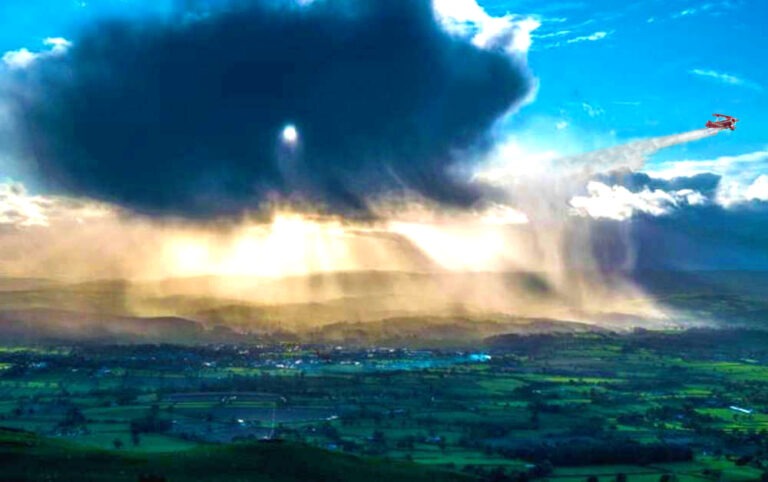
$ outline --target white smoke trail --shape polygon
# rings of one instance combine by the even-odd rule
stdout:
[[[560,159],[557,163],[559,165],[585,169],[592,172],[611,170],[624,168],[635,170],[642,168],[647,158],[661,149],[706,138],[717,134],[721,130],[705,128],[673,135],[642,139],[625,144]]]

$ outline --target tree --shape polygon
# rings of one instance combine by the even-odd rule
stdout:
[[[121,439],[117,438],[112,442],[115,449],[119,449],[118,450],[122,448],[124,444]]]
[[[131,421],[131,431],[141,433],[161,433],[166,432],[171,429],[172,425],[170,420],[159,418],[159,408],[156,404],[151,407],[146,416]]]
[[[386,438],[384,432],[379,430],[377,430],[373,432],[371,439],[372,443],[376,445],[386,446]]]
[[[135,446],[139,446],[140,444],[140,434],[138,430],[134,430],[132,426],[131,433],[131,440],[133,445]]]
[[[79,426],[85,424],[86,419],[82,412],[81,412],[79,408],[73,406],[68,409],[65,415],[63,420],[60,422],[60,426],[69,428]]]
[[[587,479],[587,481],[585,482],[599,482],[599,478],[598,477],[594,475],[590,475]]]
[[[628,480],[627,474],[623,473],[619,473],[616,475],[615,482],[627,482]]]

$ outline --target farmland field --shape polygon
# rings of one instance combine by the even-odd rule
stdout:
[[[593,475],[604,481],[622,477],[632,481],[691,480],[747,481],[765,479],[768,460],[768,336],[761,332],[728,331],[728,343],[719,343],[723,332],[696,330],[684,332],[636,332],[631,334],[502,336],[486,340],[482,345],[424,350],[377,347],[312,347],[284,344],[269,346],[184,346],[160,345],[21,347],[0,351],[0,426],[79,450],[120,457],[156,457],[270,441],[312,446],[325,451],[427,467],[475,480],[534,480],[583,481]]]

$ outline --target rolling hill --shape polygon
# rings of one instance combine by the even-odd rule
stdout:
[[[462,475],[389,460],[368,459],[290,443],[267,443],[261,442],[239,443],[222,446],[211,445],[180,452],[147,454],[121,450],[108,451],[73,445],[65,441],[43,438],[30,433],[0,428],[0,480],[63,480],[125,482],[148,481],[247,481],[251,482],[360,481],[387,480],[409,482],[457,482],[474,480]]]

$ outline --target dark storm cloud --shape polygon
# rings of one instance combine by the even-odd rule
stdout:
[[[655,178],[645,173],[626,170],[619,170],[597,175],[593,179],[610,186],[620,185],[635,193],[648,189],[652,191],[659,190],[669,193],[690,189],[703,195],[708,201],[698,204],[680,202],[660,216],[637,211],[633,217],[622,221],[584,218],[574,221],[585,225],[591,236],[591,250],[601,269],[607,271],[633,269],[639,271],[672,270],[768,270],[768,202],[752,201],[733,204],[727,207],[717,201],[717,191],[722,179],[717,173],[707,173],[668,179]]]
[[[689,189],[700,193],[709,199],[714,196],[720,183],[721,176],[713,173],[703,173],[687,177],[680,177],[669,179],[654,178],[645,173],[626,170],[620,170],[607,173],[603,173],[596,176],[595,180],[611,186],[616,185],[622,186],[633,192],[638,192],[645,189],[654,190],[661,190],[667,192],[671,192]]]
[[[641,214],[624,221],[617,221],[582,219],[577,222],[591,223],[592,250],[600,266],[605,270],[614,270],[629,266],[637,270],[768,270],[768,202],[753,201],[728,208],[715,204],[683,206],[667,215],[657,216]]]
[[[323,205],[335,211],[365,213],[367,197],[407,187],[439,202],[468,205],[479,195],[447,172],[457,150],[481,147],[491,123],[527,94],[530,86],[526,69],[501,51],[481,50],[440,30],[428,0],[320,0],[307,7],[265,0],[194,14],[180,11],[175,20],[101,21],[73,39],[75,45],[65,56],[45,59],[19,75],[13,104],[22,157],[35,162],[40,174],[54,190],[116,203],[144,213],[204,217],[241,212],[275,196]],[[295,150],[279,146],[279,132],[288,122],[298,126],[301,142]]]

